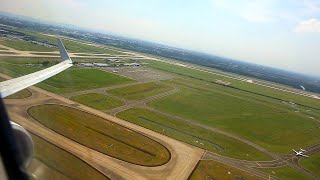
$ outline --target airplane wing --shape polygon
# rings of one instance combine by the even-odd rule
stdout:
[[[298,153],[296,150],[292,149],[297,155]]]
[[[307,155],[301,154],[301,156],[306,157],[310,157]]]
[[[0,93],[2,98],[6,97],[19,91],[36,84],[49,78],[65,70],[73,65],[72,61],[67,52],[60,38],[57,38],[57,42],[59,49],[61,58],[61,62],[60,63],[50,67],[30,74],[20,77],[1,82],[0,83]]]

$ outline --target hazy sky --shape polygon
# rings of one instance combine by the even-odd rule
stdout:
[[[200,51],[231,58],[305,73],[320,76],[320,0],[112,0],[15,0],[1,0],[0,11],[9,12],[57,22],[78,25],[89,28],[111,32],[123,35]]]

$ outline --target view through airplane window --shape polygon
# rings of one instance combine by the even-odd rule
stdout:
[[[291,180],[320,179],[320,0],[269,0],[251,1],[247,0],[231,1],[205,0],[201,1],[181,0],[128,1],[40,0],[21,1],[15,0],[0,0],[0,91],[2,99],[0,141],[1,156],[0,179],[19,179],[23,177],[36,180],[49,179],[167,179],[213,180],[228,179],[233,180],[280,179]]]

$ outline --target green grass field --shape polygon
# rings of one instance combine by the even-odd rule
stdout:
[[[94,56],[101,56],[102,57],[107,56],[109,55],[101,54],[77,54],[75,55],[87,57]]]
[[[104,87],[131,82],[135,81],[121,76],[110,73],[96,69],[78,69],[74,68],[62,72],[55,76],[49,79],[44,81],[38,85],[40,87],[51,92],[60,94],[65,93],[74,92],[83,90],[99,88]]]
[[[95,58],[90,58],[80,57],[76,57],[78,58],[73,58],[71,59],[75,62],[80,62],[78,63],[83,62],[90,62],[94,63],[92,62],[101,63],[106,63],[106,61],[105,60],[100,58],[101,59],[97,58],[99,59]]]
[[[273,168],[265,169],[267,168],[259,169],[258,170],[269,174],[280,178],[286,180],[310,180],[314,178],[312,178],[307,176],[299,172],[293,168],[289,166],[285,166],[283,167]]]
[[[270,99],[247,93],[241,92],[218,85],[211,85],[192,83],[186,82],[184,85],[182,79],[174,81],[168,81],[171,85],[178,84],[181,91],[172,95],[148,103],[148,105],[165,112],[189,119],[208,126],[215,127],[245,138],[262,146],[272,151],[280,153],[288,153],[293,148],[303,147],[312,144],[320,142],[320,133],[318,130],[320,123],[307,117],[303,112],[296,113],[293,108],[280,102],[269,101]]]
[[[226,81],[232,83],[231,86],[242,90],[260,94],[267,97],[276,98],[297,103],[315,108],[319,108],[320,106],[320,101],[312,98],[304,97],[288,93],[285,93],[281,91],[263,87],[256,85],[243,82],[225,77],[220,76],[212,74],[191,69],[184,67],[179,66],[155,61],[147,60],[143,60],[148,63],[149,63],[148,66],[157,69],[164,71],[182,76],[200,80],[205,81],[209,83],[215,82],[217,80],[221,80]]]
[[[162,93],[166,92],[173,89],[173,88],[167,85],[162,84],[154,82],[149,82],[151,83],[140,84],[126,87],[122,88],[113,89],[108,91],[107,92],[117,96],[123,97],[123,98],[131,100],[139,100]]]
[[[225,164],[214,161],[210,161],[202,160],[204,161],[199,161],[199,162],[195,169],[189,178],[191,180],[205,180],[209,179],[213,180],[217,179],[218,180],[257,180],[261,179],[262,180],[263,178],[258,177],[247,172],[233,167]]]
[[[17,77],[31,73],[43,69],[41,68],[33,67],[22,65],[16,64],[12,64],[0,63],[0,73],[2,73],[12,77]]]
[[[222,155],[240,159],[253,160],[270,160],[271,158],[259,151],[252,147],[225,136],[197,126],[190,124],[187,122],[183,122],[173,118],[154,112],[144,109],[134,108],[118,113],[116,116],[120,118],[136,124],[182,141],[198,147],[212,151]]]
[[[64,44],[68,51],[72,52],[87,53],[104,53],[112,55],[116,55],[123,54],[123,53],[117,51],[109,48],[104,48],[96,47],[91,45],[85,44],[71,40],[63,39]],[[4,41],[0,41],[0,44],[13,48],[17,50],[26,51],[56,51],[59,49],[55,48],[50,48],[43,46],[38,45],[22,41],[14,40],[2,40]],[[21,29],[19,30],[15,29],[15,30],[26,34],[30,36],[32,36],[37,40],[41,42],[47,42],[52,44],[56,44],[56,38],[42,34],[38,32],[30,31]]]
[[[31,58],[27,57],[0,57],[0,63],[6,63],[23,65],[30,64],[40,64],[45,61],[53,62],[54,63],[58,63],[60,62],[60,58],[58,57],[35,57]],[[78,58],[73,58],[71,59],[75,62],[106,62],[105,60],[101,59],[89,58],[91,59],[86,58],[82,58],[80,57]],[[33,53],[36,54],[48,54],[46,53]],[[51,54],[50,52],[49,54]]]
[[[110,156],[129,162],[146,166],[156,166],[164,164],[169,161],[170,157],[169,151],[159,143],[134,131],[127,129],[122,126],[116,124],[101,118],[76,109],[58,105],[40,105],[28,109],[29,115],[45,126],[60,134],[88,147]]]
[[[78,52],[97,53],[105,53],[114,55],[117,54],[122,54],[122,53],[109,49],[101,48],[89,45],[83,44],[82,43],[69,40],[63,39],[63,42],[68,51],[73,52]],[[19,31],[34,37],[38,40],[41,41],[45,41],[49,42],[53,44],[56,44],[56,38],[38,33],[39,32],[33,32],[25,30],[21,30]]]
[[[42,55],[55,56],[59,56],[59,53],[32,53],[30,54],[38,55]]]
[[[104,53],[113,55],[117,55],[122,54],[122,53],[115,51],[114,51],[110,49],[100,48],[93,46],[80,43],[70,40],[63,39],[63,42],[68,51],[72,52],[91,53],[96,53],[100,54]]]
[[[46,58],[38,57],[31,57],[33,58],[27,57],[0,57],[0,63],[19,64],[17,65],[34,64],[39,64],[45,61],[54,62],[60,62],[60,58],[56,57],[44,57]]]
[[[20,99],[29,97],[33,94],[27,89],[23,89],[25,90],[22,90],[16,93],[6,97],[6,99]]]
[[[121,106],[125,105],[125,103],[109,96],[104,95],[95,93],[90,93],[88,94],[81,95],[77,96],[74,96],[70,98],[72,100],[80,103],[91,107],[100,110],[107,110],[115,108]]]
[[[31,134],[33,139],[35,155],[34,156],[36,159],[43,163],[50,168],[50,171],[45,171],[45,167],[41,169],[42,171],[40,175],[42,177],[46,177],[46,179],[52,179],[56,178],[55,173],[62,174],[68,178],[73,179],[109,179],[98,171],[86,163],[75,156],[62,149],[35,135]],[[40,172],[28,172],[37,174]]]
[[[0,56],[2,55],[13,54],[17,54],[13,52],[11,52],[7,51],[9,52],[1,51],[0,52]]]
[[[42,46],[28,42],[27,42],[20,40],[2,40],[1,39],[0,44],[17,50],[24,51],[40,51],[45,52],[55,51],[58,50],[54,48],[50,48],[48,47]]]
[[[300,161],[299,163],[305,168],[309,170],[315,174],[315,175],[320,176],[320,154],[315,154],[317,155],[313,155],[309,158],[305,158],[301,160]]]

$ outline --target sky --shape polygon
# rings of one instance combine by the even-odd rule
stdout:
[[[23,15],[53,22],[71,24],[104,32],[108,32],[130,37],[198,51],[258,64],[270,66],[320,77],[320,0],[89,0],[1,0],[0,11]]]

